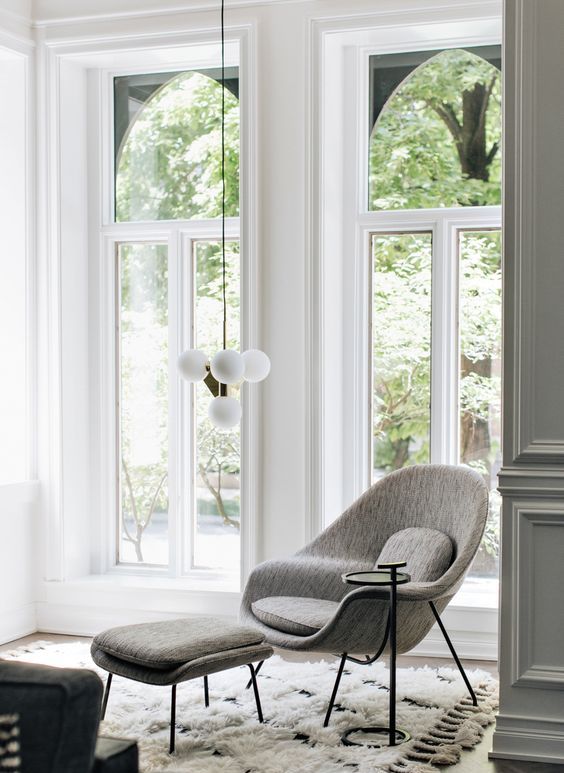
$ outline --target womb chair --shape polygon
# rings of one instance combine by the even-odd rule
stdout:
[[[477,700],[441,620],[440,615],[461,585],[481,542],[488,512],[488,491],[482,477],[470,468],[444,465],[418,465],[393,472],[372,486],[314,540],[289,559],[268,561],[256,567],[249,577],[242,600],[240,619],[243,624],[255,626],[264,633],[269,644],[290,650],[341,653],[341,661],[324,724],[328,724],[346,659],[369,665],[385,650],[389,628],[388,589],[361,587],[351,591],[342,581],[342,573],[371,570],[386,562],[405,561],[412,581],[397,588],[397,653],[408,652],[424,638],[437,621],[475,705]],[[366,655],[361,661],[349,653]]]

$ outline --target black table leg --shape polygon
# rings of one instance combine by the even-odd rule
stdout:
[[[396,636],[397,614],[397,568],[392,566],[391,571],[390,602],[390,676],[389,699],[389,746],[396,746],[396,653],[397,647]]]
[[[175,735],[176,713],[176,685],[172,685],[171,700],[170,734],[169,755],[173,753],[175,749]]]

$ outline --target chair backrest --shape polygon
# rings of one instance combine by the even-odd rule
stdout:
[[[438,530],[450,536],[454,550],[452,564],[444,576],[445,583],[454,586],[464,576],[479,547],[486,523],[488,508],[488,490],[481,475],[467,467],[430,464],[412,466],[391,473],[370,487],[342,515],[301,551],[299,555],[310,555],[341,560],[345,559],[372,567],[389,537],[400,530],[410,527],[425,527]]]

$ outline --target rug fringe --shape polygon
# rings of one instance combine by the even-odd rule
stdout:
[[[405,756],[388,766],[389,773],[436,773],[436,766],[451,765],[459,761],[463,750],[473,748],[482,740],[485,727],[494,722],[494,712],[497,707],[494,684],[484,683],[474,689],[480,705],[474,706],[470,698],[463,698],[442,716],[432,728],[406,749]]]

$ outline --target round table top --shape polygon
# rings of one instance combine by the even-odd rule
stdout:
[[[342,574],[342,581],[347,584],[371,586],[388,586],[392,584],[391,575],[391,570],[375,570],[371,571],[353,572]],[[411,576],[403,572],[397,572],[397,584],[404,584],[411,581]]]

